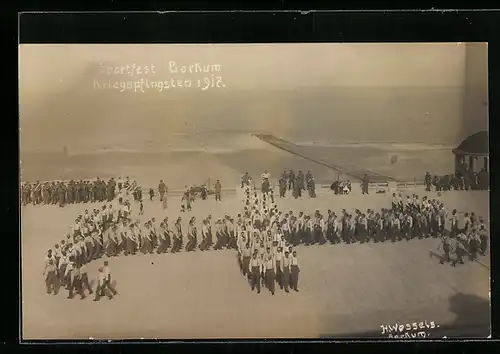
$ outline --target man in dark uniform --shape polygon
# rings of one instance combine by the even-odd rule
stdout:
[[[303,172],[300,170],[299,169],[297,176],[298,181],[300,189],[305,191],[306,190],[305,185],[305,178]]]
[[[58,190],[58,197],[59,205],[60,207],[64,207],[65,203],[65,199],[66,191],[65,185],[62,183],[61,183]]]
[[[461,234],[455,238],[455,245],[454,243],[455,249],[455,255],[456,257],[452,264],[454,267],[457,263],[464,264],[463,260],[463,256],[467,253],[464,244],[466,241],[464,238],[465,235]]]
[[[290,271],[291,259],[288,251],[285,251],[285,255],[283,258],[281,266],[281,284],[286,292],[288,293],[289,291],[290,277]]]
[[[479,230],[480,246],[479,244],[480,253],[482,256],[486,255],[486,252],[488,248],[488,234],[486,228],[482,219],[480,219]]]
[[[287,186],[287,182],[286,178],[282,176],[279,180],[279,184],[280,198],[284,198],[286,194]]]
[[[81,280],[80,275],[80,269],[77,265],[76,262],[73,262],[71,271],[70,272],[70,279],[69,292],[68,299],[73,299],[74,295],[73,291],[76,289],[77,293],[80,295],[81,299],[82,299],[86,298],[83,292]]]
[[[442,235],[441,240],[442,242],[439,247],[438,250],[442,248],[443,252],[443,256],[441,259],[440,264],[444,264],[446,261],[446,263],[451,262],[450,256],[450,252],[451,248],[449,239],[446,235]]]
[[[432,178],[429,172],[426,172],[424,180],[425,181],[426,191],[430,192],[429,191],[431,190]]]
[[[244,187],[249,185],[250,183],[250,179],[251,179],[248,173],[249,172],[244,172],[246,173],[242,176],[241,181],[241,188],[245,188]]]
[[[369,183],[369,179],[367,174],[365,174],[363,178],[362,185],[362,194],[369,194],[368,189]]]
[[[298,288],[299,272],[300,272],[297,254],[296,250],[295,252],[294,250],[291,258],[290,269],[290,284],[293,290],[297,292],[299,291]]]
[[[215,200],[217,201],[221,201],[221,191],[222,187],[220,182],[221,181],[217,180],[215,186],[214,185],[215,191]]]
[[[296,179],[295,174],[293,170],[290,170],[288,174],[288,189],[290,190],[294,189],[295,181]]]
[[[297,176],[293,185],[294,190],[293,193],[295,199],[300,198],[302,194],[301,181],[299,176]]]
[[[166,186],[163,181],[164,180],[160,180],[159,187],[158,185],[158,189],[160,196],[160,201],[163,201],[163,198],[165,194],[166,190]]]

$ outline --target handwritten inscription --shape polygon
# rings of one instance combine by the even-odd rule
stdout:
[[[404,324],[396,323],[395,324],[381,325],[381,334],[389,337],[387,338],[404,339],[418,339],[425,338],[431,336],[429,331],[440,327],[433,321],[422,321],[420,322],[416,322]]]
[[[206,73],[221,72],[221,66],[217,64],[209,64],[205,65],[198,63],[187,65],[179,65],[174,61],[169,61],[169,69],[170,73],[184,73],[182,74],[189,73]]]
[[[156,65],[151,63],[146,65],[131,64],[116,66],[106,66],[101,63],[99,67],[99,76],[93,79],[93,89],[115,90],[122,92],[139,92],[144,93],[149,90],[153,90],[159,92],[164,92],[173,89],[187,89],[194,88],[204,91],[211,89],[218,89],[226,87],[220,74],[221,68],[220,64],[210,64],[194,63],[186,65],[182,65],[174,61],[168,61],[168,77],[164,78],[159,78],[162,74]]]
[[[114,76],[120,75],[135,76],[139,76],[143,75],[156,74],[156,67],[153,63],[146,65],[129,64],[122,66],[106,66],[101,63],[99,65],[99,75]]]

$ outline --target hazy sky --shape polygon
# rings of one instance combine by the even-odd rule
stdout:
[[[21,89],[27,93],[32,91],[38,94],[45,94],[63,89],[83,72],[86,66],[102,62],[110,62],[120,65],[134,64],[143,65],[155,64],[158,78],[182,77],[182,75],[173,75],[169,73],[169,61],[175,61],[178,65],[203,64],[219,64],[227,88],[250,89],[271,88],[288,89],[300,87],[351,86],[357,87],[378,86],[459,86],[463,84],[464,52],[464,45],[452,43],[394,44],[380,44],[290,44],[170,45],[160,44],[136,45],[110,44],[93,45],[20,45],[20,63]]]
[[[244,129],[250,131],[266,131],[295,139],[325,139],[359,141],[421,142],[454,144],[469,135],[485,128],[485,100],[487,92],[486,44],[478,44],[473,52],[465,43],[350,44],[258,44],[190,45],[158,44],[130,45],[117,44],[85,45],[20,45],[20,111],[22,148],[38,149],[59,148],[63,145],[80,145],[84,149],[115,144],[130,145],[133,134],[137,146],[148,140],[162,141],[168,133],[231,129]],[[220,65],[220,74],[226,88],[203,91],[178,88],[154,93],[120,93],[114,90],[96,90],[93,86],[94,78],[105,79],[99,73],[99,64],[122,66],[130,65],[155,66],[156,74],[147,76],[151,80],[190,79],[194,82],[206,73],[170,73],[169,64],[173,60],[178,67],[198,63]],[[124,75],[118,80],[136,80],[140,78]]]

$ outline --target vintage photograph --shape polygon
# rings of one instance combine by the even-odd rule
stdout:
[[[403,339],[488,337],[490,333],[490,254],[488,106],[488,43],[455,43],[138,44],[23,44],[19,46],[21,314],[23,340],[207,339],[372,338]]]

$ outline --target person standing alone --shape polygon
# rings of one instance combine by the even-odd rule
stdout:
[[[222,187],[220,182],[221,181],[217,180],[214,189],[215,187],[215,200],[217,201],[221,201],[221,191]]]

